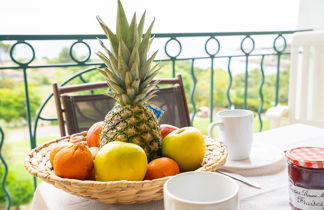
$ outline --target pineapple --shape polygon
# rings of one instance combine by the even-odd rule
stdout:
[[[124,10],[120,1],[118,1],[118,5],[116,29],[116,35],[109,29],[99,17],[97,18],[110,43],[110,49],[108,49],[100,39],[99,42],[105,53],[101,52],[97,52],[98,57],[106,64],[106,69],[98,69],[105,77],[110,88],[107,94],[116,100],[116,104],[112,110],[106,115],[100,142],[101,147],[112,141],[120,141],[134,143],[142,147],[146,153],[149,161],[158,157],[161,149],[161,135],[158,120],[150,109],[146,107],[148,100],[155,96],[157,90],[153,90],[159,81],[152,81],[159,70],[158,64],[152,67],[151,65],[157,53],[157,51],[148,57],[148,51],[152,42],[151,33],[154,22],[153,21],[144,35],[143,34],[145,11],[138,25],[135,13],[129,25]]]

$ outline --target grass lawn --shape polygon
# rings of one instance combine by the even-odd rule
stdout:
[[[9,171],[9,175],[7,181],[10,183],[6,186],[9,191],[11,196],[13,200],[13,205],[18,204],[27,205],[25,208],[20,209],[30,209],[28,205],[29,204],[32,198],[34,186],[33,188],[33,180],[32,176],[27,171],[24,166],[24,160],[27,154],[30,150],[30,145],[29,140],[25,139],[26,140],[22,140],[11,142],[6,140],[2,149],[4,157],[8,165]],[[38,143],[42,144],[50,140],[55,139],[52,137],[42,138],[38,139]],[[4,204],[0,202],[0,209],[4,209]],[[2,177],[2,174],[0,174],[0,177]]]
[[[27,178],[32,176],[25,170],[24,164],[24,160],[27,154],[30,150],[30,144],[29,140],[25,139],[27,140],[21,140],[13,142],[8,142],[8,141],[4,143],[3,152],[4,150],[4,157],[9,166],[9,171],[13,172],[14,173],[16,177]],[[40,145],[50,140],[51,140],[55,139],[52,137],[47,137],[43,138],[39,138],[38,141],[37,139],[38,145]]]

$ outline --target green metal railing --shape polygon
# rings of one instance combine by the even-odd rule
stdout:
[[[210,88],[209,86],[210,96],[209,106],[210,110],[210,122],[213,121],[214,99],[215,88],[214,85],[214,72],[217,59],[228,59],[227,64],[227,70],[229,78],[226,94],[228,105],[227,107],[232,108],[232,103],[230,93],[233,83],[233,79],[231,65],[234,58],[245,58],[245,68],[243,106],[242,108],[247,109],[248,90],[249,58],[252,57],[261,58],[260,67],[261,80],[259,88],[260,104],[257,112],[260,124],[260,132],[262,129],[262,121],[261,114],[264,102],[262,90],[265,78],[264,69],[264,60],[266,56],[277,56],[276,74],[275,97],[274,105],[278,105],[280,83],[279,85],[281,64],[280,61],[283,55],[290,54],[286,51],[287,43],[285,36],[298,32],[307,30],[302,30],[298,31],[275,31],[253,32],[233,32],[211,33],[161,33],[152,35],[157,39],[166,39],[164,46],[164,52],[167,58],[156,61],[171,63],[171,76],[175,78],[176,72],[176,61],[187,61],[191,62],[190,72],[192,80],[192,86],[189,99],[192,105],[192,120],[194,120],[197,110],[194,98],[197,84],[197,79],[194,68],[197,60],[210,60]],[[39,120],[50,121],[55,121],[55,118],[50,118],[42,117],[42,113],[45,107],[54,94],[51,94],[47,97],[37,112],[36,117],[32,120],[29,94],[28,79],[28,71],[33,69],[74,67],[81,66],[86,68],[86,69],[74,75],[59,85],[63,86],[75,79],[79,79],[83,82],[87,82],[83,75],[105,65],[100,62],[90,62],[92,51],[91,47],[87,42],[88,40],[103,39],[107,38],[101,34],[95,34],[93,35],[0,35],[0,41],[5,41],[14,42],[11,46],[9,53],[10,60],[15,64],[8,66],[0,66],[0,70],[18,70],[22,72],[25,93],[26,111],[30,145],[31,149],[36,147],[36,137]],[[75,41],[70,47],[69,52],[70,56],[74,63],[60,64],[33,65],[36,56],[36,51],[30,41],[58,41],[61,40],[71,40]],[[197,38],[206,39],[204,47],[206,55],[190,57],[180,57],[183,49],[180,39],[187,38]],[[220,37],[237,37],[241,38],[240,49],[241,53],[230,55],[219,55],[221,47]],[[273,51],[266,53],[254,53],[256,44],[255,43],[254,37],[269,35],[275,36],[273,43]],[[25,45],[31,50],[32,54],[31,58],[24,62],[19,61],[15,56],[14,51],[18,45]],[[5,182],[8,169],[7,165],[1,153],[4,137],[2,129],[0,128],[1,133],[0,154],[1,160],[5,167],[5,173],[2,179],[2,189],[6,194],[10,205],[10,197],[5,187]],[[81,61],[73,55],[73,48],[78,44],[84,44],[89,54]],[[168,50],[168,46],[170,42],[174,42],[178,45],[179,51],[173,56]],[[217,44],[214,53],[208,50],[211,40]],[[244,47],[244,46],[246,42],[253,43],[249,50]],[[278,42],[281,38],[283,41],[283,45],[279,50]],[[36,178],[34,182],[36,187]]]
[[[0,128],[0,159],[4,167],[4,173],[2,177],[1,183],[1,187],[3,191],[3,193],[8,202],[7,206],[7,210],[9,210],[10,207],[12,202],[11,197],[6,187],[6,181],[8,173],[8,166],[2,154],[2,149],[4,141],[4,133],[1,127]]]

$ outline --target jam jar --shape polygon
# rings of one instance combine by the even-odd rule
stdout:
[[[324,148],[314,147],[300,147],[294,148],[286,152],[286,156],[288,164],[289,186],[289,202],[292,210],[298,210],[300,209],[305,210],[324,210]]]

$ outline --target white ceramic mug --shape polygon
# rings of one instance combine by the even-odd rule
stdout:
[[[229,110],[218,112],[216,115],[216,122],[210,124],[208,131],[210,137],[214,138],[213,135],[213,130],[214,126],[218,126],[219,136],[220,140],[224,142],[228,150],[229,156],[227,157],[231,160],[241,160],[249,158],[250,153],[253,139],[253,112],[248,110],[243,110],[237,109],[235,110]]]
[[[173,177],[167,181],[164,185],[164,208],[167,210],[238,210],[238,184],[232,179],[228,177],[218,173],[212,172],[202,172],[194,171],[190,172],[182,173]]]

